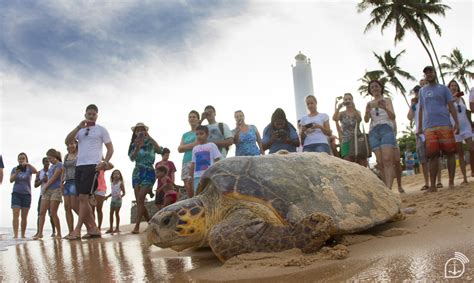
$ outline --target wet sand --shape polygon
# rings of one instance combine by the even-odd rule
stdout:
[[[471,262],[466,264],[466,269],[459,282],[474,280],[474,178],[469,178],[470,183],[466,186],[458,186],[453,189],[444,188],[440,192],[427,194],[419,191],[422,185],[422,175],[417,175],[403,178],[403,185],[408,194],[402,195],[402,204],[409,212],[404,220],[380,226],[361,235],[352,236],[338,240],[346,246],[336,251],[349,253],[335,253],[330,248],[316,254],[306,255],[296,250],[292,250],[279,253],[242,255],[223,264],[218,261],[209,249],[189,250],[178,253],[167,249],[161,250],[156,247],[148,247],[145,243],[144,234],[136,235],[130,234],[132,226],[124,226],[121,233],[117,235],[105,235],[100,239],[76,241],[45,239],[41,241],[30,241],[23,244],[8,247],[7,251],[0,252],[0,282],[37,281],[164,281],[177,282],[190,281],[207,282],[234,281],[257,282],[325,282],[356,281],[367,282],[389,280],[398,282],[403,280],[444,281],[444,266],[446,261],[454,256],[454,252],[460,252],[467,256]],[[446,172],[443,172],[443,182],[447,185]],[[460,183],[462,179],[456,178],[456,184]]]

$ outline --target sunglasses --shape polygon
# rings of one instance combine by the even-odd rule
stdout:
[[[458,109],[458,113],[461,113],[462,111],[461,107],[458,103],[457,107]]]
[[[376,116],[379,116],[379,108],[377,107],[375,108]]]
[[[88,136],[89,134],[90,128],[86,128],[86,131],[85,136]]]

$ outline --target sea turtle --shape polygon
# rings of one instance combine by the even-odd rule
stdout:
[[[370,170],[359,165],[321,153],[291,153],[251,157],[233,157],[218,162],[209,168],[202,177],[197,196],[176,203],[166,207],[153,216],[147,229],[147,238],[149,243],[164,248],[169,247],[177,251],[192,247],[210,246],[215,255],[223,261],[241,253],[279,251],[298,247],[304,252],[315,252],[329,239],[334,236],[362,231],[395,218],[400,212],[400,199],[387,188]]]

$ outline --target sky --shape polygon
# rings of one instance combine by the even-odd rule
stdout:
[[[350,92],[354,94],[356,106],[362,111],[369,100],[356,93],[365,70],[379,69],[373,52],[380,54],[390,49],[394,55],[405,49],[399,65],[419,80],[422,76],[422,69],[430,61],[415,36],[408,33],[403,41],[393,45],[393,25],[382,34],[378,26],[364,34],[365,26],[369,20],[369,12],[357,13],[356,1],[84,1],[16,1],[0,0],[0,131],[0,150],[6,167],[4,181],[0,188],[0,227],[11,227],[11,185],[8,180],[11,169],[16,166],[18,153],[27,152],[31,164],[40,169],[41,159],[50,147],[66,153],[64,138],[82,119],[87,105],[94,102],[99,108],[98,124],[107,127],[116,151],[111,161],[124,175],[127,193],[122,210],[122,223],[129,223],[130,204],[133,199],[131,176],[134,164],[128,159],[127,152],[132,132],[130,128],[138,122],[143,122],[150,127],[150,135],[162,146],[170,148],[172,160],[178,169],[175,179],[180,180],[182,154],[177,153],[182,134],[189,130],[187,115],[193,109],[200,111],[209,103],[216,108],[216,120],[234,127],[234,110],[244,110],[247,124],[254,124],[262,133],[276,107],[284,108],[291,123],[296,123],[291,64],[295,63],[294,57],[300,51],[311,59],[315,95],[318,99],[318,111],[333,116],[335,97]],[[433,17],[443,30],[442,37],[432,35],[439,55],[447,55],[456,47],[469,59],[474,59],[474,4],[470,0],[442,1],[453,9],[446,11],[446,17]],[[406,127],[408,109],[401,95],[393,95],[399,131]],[[28,227],[34,229],[39,189],[33,189],[33,198]],[[108,225],[109,203],[104,204],[104,227]],[[413,88],[417,82],[401,80],[407,89]],[[64,231],[66,225],[61,207],[60,214]]]

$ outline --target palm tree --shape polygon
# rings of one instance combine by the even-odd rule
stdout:
[[[404,98],[409,108],[410,105],[406,97],[406,90],[402,83],[400,82],[399,77],[406,78],[404,79],[416,81],[412,75],[405,71],[401,69],[398,65],[398,61],[401,55],[405,53],[405,49],[393,57],[390,51],[387,51],[381,56],[373,52],[374,56],[377,58],[382,70],[381,70],[384,75],[384,77],[388,83],[392,85],[396,92],[400,92]]]
[[[367,25],[364,32],[366,32],[376,25],[381,24],[381,33],[391,24],[395,24],[395,36],[394,40],[395,44],[404,38],[406,30],[410,30],[416,35],[429,57],[432,65],[435,65],[430,51],[423,38],[430,44],[435,54],[436,52],[425,23],[432,25],[437,33],[441,35],[441,29],[429,16],[429,14],[440,15],[445,15],[445,10],[450,8],[448,5],[440,4],[441,0],[362,0],[358,5],[358,12],[362,12],[372,7],[374,7],[370,14],[371,19]],[[439,64],[439,65],[441,74],[441,68]],[[442,74],[441,75],[444,82]]]
[[[469,91],[469,87],[466,78],[467,77],[470,79],[474,79],[474,71],[470,71],[469,68],[474,68],[474,60],[464,59],[462,54],[458,48],[454,48],[449,56],[443,55],[441,59],[446,59],[447,63],[440,64],[443,69],[448,70],[443,74],[452,75],[456,79],[461,82],[465,89],[467,94]]]

